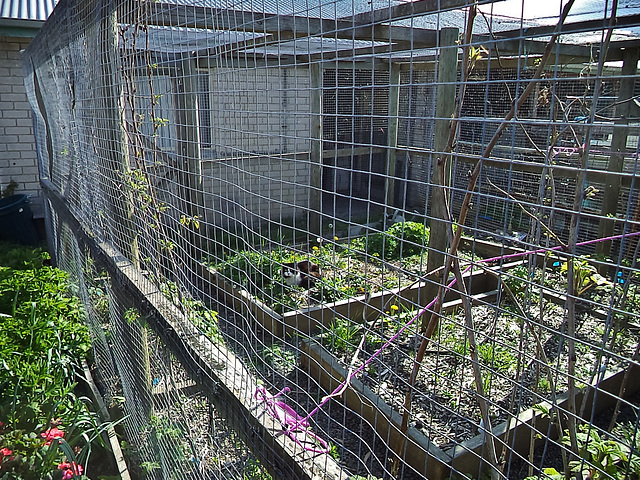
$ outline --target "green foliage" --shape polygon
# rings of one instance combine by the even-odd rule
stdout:
[[[581,425],[577,437],[580,459],[569,463],[572,472],[581,473],[584,477],[594,479],[627,479],[640,477],[640,459],[629,447],[615,440],[602,438],[596,429],[586,425]],[[570,445],[568,433],[564,440],[565,444]]]
[[[77,397],[74,393],[77,372],[81,369],[81,360],[89,354],[90,340],[79,301],[70,294],[67,273],[41,264],[49,257],[38,249],[28,249],[3,244],[0,250],[0,293],[0,421],[0,479],[58,479],[64,477],[86,478],[82,473],[82,467],[88,460],[94,444],[106,449],[100,434],[110,425],[100,423],[87,398]]]
[[[544,478],[552,480],[564,480],[564,475],[558,472],[556,469],[552,468],[545,468],[542,473],[545,475]],[[541,477],[538,475],[534,476],[525,478],[525,480],[539,480]]]
[[[258,460],[252,458],[248,459],[244,466],[242,480],[272,480],[272,477],[262,465]]]
[[[39,248],[33,249],[24,247],[10,243],[4,242],[0,242],[0,271],[15,269],[18,270],[35,269],[43,266],[43,262],[50,259],[50,255],[46,252]]]
[[[259,352],[258,359],[258,364],[270,368],[275,368],[279,371],[287,371],[296,366],[296,356],[292,351],[283,348],[277,344],[265,345],[263,349]]]
[[[354,350],[359,340],[358,337],[361,331],[360,325],[355,324],[349,319],[338,317],[336,317],[327,331],[323,333],[323,337],[328,339],[331,343],[331,347],[336,350],[343,352],[349,352]]]
[[[220,334],[218,324],[218,312],[207,308],[202,301],[196,300],[189,296],[181,293],[178,286],[175,282],[163,281],[156,278],[156,280],[163,295],[176,306],[184,311],[191,322],[206,335],[212,339],[220,339]]]
[[[318,239],[318,244],[313,246],[309,256],[304,256],[287,249],[277,249],[269,251],[243,250],[232,253],[223,261],[212,265],[221,276],[242,287],[259,300],[268,304],[278,313],[299,308],[301,290],[283,284],[281,273],[283,264],[307,259],[319,265],[324,272],[340,269],[346,270],[337,275],[324,275],[309,292],[310,297],[319,302],[333,302],[371,291],[371,285],[365,282],[357,269],[347,268],[351,260],[366,253],[386,259],[405,257],[422,253],[427,242],[429,232],[422,223],[406,222],[393,225],[387,232],[356,239],[345,245],[337,244],[337,236],[334,242]],[[397,281],[387,276],[388,288],[397,287]]]
[[[278,249],[270,251],[242,251],[228,257],[226,261],[219,263],[215,267],[219,274],[236,284],[240,285],[257,298],[264,302],[268,302],[273,298],[283,299],[284,288],[281,277],[282,264],[302,260],[302,257],[295,255],[292,251]],[[283,309],[281,304],[272,306],[275,310],[281,312]]]
[[[3,318],[0,328],[0,356],[3,360],[0,369],[0,414],[11,426],[34,428],[33,422],[42,418],[60,398],[64,399],[68,390],[75,383],[75,374],[79,367],[79,361],[89,353],[90,341],[87,328],[80,318],[82,314],[78,300],[68,294],[67,274],[50,266],[36,269],[15,270],[3,266],[0,270],[0,314]]]
[[[596,267],[589,262],[586,257],[573,260],[573,270],[575,290],[578,295],[582,295],[588,290],[594,287],[597,289],[612,287],[613,283],[608,280],[598,273]],[[560,268],[560,272],[567,274],[569,266],[568,262],[564,262]]]
[[[521,297],[525,294],[530,276],[528,267],[524,265],[521,265],[509,270],[508,275],[503,275],[503,282],[516,297]]]
[[[623,438],[629,442],[631,446],[620,442],[614,439],[609,439],[601,437],[597,429],[588,425],[581,425],[576,435],[578,446],[578,454],[581,458],[568,463],[576,478],[587,478],[595,480],[603,479],[632,480],[640,478],[640,460],[637,454],[635,439],[635,423],[618,427],[623,433]],[[545,468],[542,473],[553,480],[565,480],[565,476],[553,468]],[[571,442],[568,431],[565,431],[563,443],[570,448]],[[529,477],[524,480],[532,480],[539,476]],[[631,436],[624,434],[631,432]]]
[[[299,300],[295,294],[302,289],[284,285],[281,273],[283,264],[301,261],[308,258],[286,249],[279,249],[270,251],[242,251],[228,257],[226,261],[214,265],[219,274],[235,283],[240,285],[259,300],[268,304],[278,313],[299,308]],[[325,276],[317,282],[317,286],[310,293],[316,301],[330,302],[356,295],[364,292],[361,279],[352,273],[345,276]],[[335,250],[332,244],[328,246],[315,246],[309,259],[324,269],[341,261],[342,253]]]
[[[499,372],[505,373],[515,369],[517,362],[517,357],[512,352],[512,350],[500,345],[496,345],[489,343],[478,344],[478,354],[481,361],[495,370]]]
[[[352,240],[351,247],[358,252],[363,253],[386,260],[396,260],[400,258],[415,255],[421,253],[427,244],[429,237],[429,231],[422,223],[412,222],[403,222],[394,224],[384,232],[380,232]]]

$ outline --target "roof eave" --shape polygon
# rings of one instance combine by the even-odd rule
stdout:
[[[41,20],[28,20],[22,19],[0,18],[0,36],[34,38],[45,22]]]

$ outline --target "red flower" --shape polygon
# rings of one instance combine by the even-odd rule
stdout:
[[[5,447],[4,446],[1,450],[0,448],[0,460],[2,460],[2,457],[12,455],[13,451]]]
[[[74,462],[70,463],[69,462],[65,462],[58,465],[58,469],[63,470],[63,475],[62,480],[68,480],[72,479],[76,476],[82,475],[83,471],[83,467],[81,465]]]
[[[46,445],[50,445],[53,440],[59,438],[63,438],[65,433],[64,431],[57,428],[58,427],[53,427],[40,434],[40,436],[46,439]]]

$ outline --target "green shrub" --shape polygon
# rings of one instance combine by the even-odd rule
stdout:
[[[0,402],[0,478],[23,480],[47,478],[70,478],[70,471],[75,470],[76,478],[83,478],[81,462],[85,464],[94,441],[101,442],[100,433],[104,427],[89,407],[88,400],[75,396],[76,374],[80,370],[82,358],[86,357],[90,349],[90,340],[79,301],[70,294],[67,273],[41,264],[46,255],[38,250],[2,245],[0,251],[0,291]]]
[[[378,232],[352,241],[352,247],[356,250],[366,254],[386,260],[396,260],[402,257],[408,257],[422,253],[428,243],[429,237],[429,231],[424,224],[415,222],[403,222],[394,224],[384,232]]]

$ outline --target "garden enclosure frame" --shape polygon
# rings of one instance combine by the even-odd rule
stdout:
[[[58,265],[73,272],[92,329],[97,369],[108,401],[127,416],[123,428],[134,464],[156,478],[235,476],[266,472],[278,478],[348,478],[354,475],[390,478],[443,478],[487,472],[494,478],[523,478],[555,470],[605,470],[584,448],[597,438],[613,438],[630,459],[613,462],[620,471],[632,471],[637,453],[637,402],[633,402],[638,345],[638,98],[636,82],[640,11],[632,2],[549,2],[550,11],[532,16],[530,2],[413,1],[239,2],[62,1],[24,55],[25,77],[37,132],[41,182],[47,199],[47,234]],[[285,284],[281,267],[307,259],[319,265],[323,276],[309,291]],[[272,394],[286,387],[292,392],[281,398],[311,424],[290,432],[260,393],[262,387]],[[621,420],[605,426],[597,413],[608,404]],[[318,453],[319,437],[331,441],[329,453]],[[341,382],[346,391],[329,395]]]

